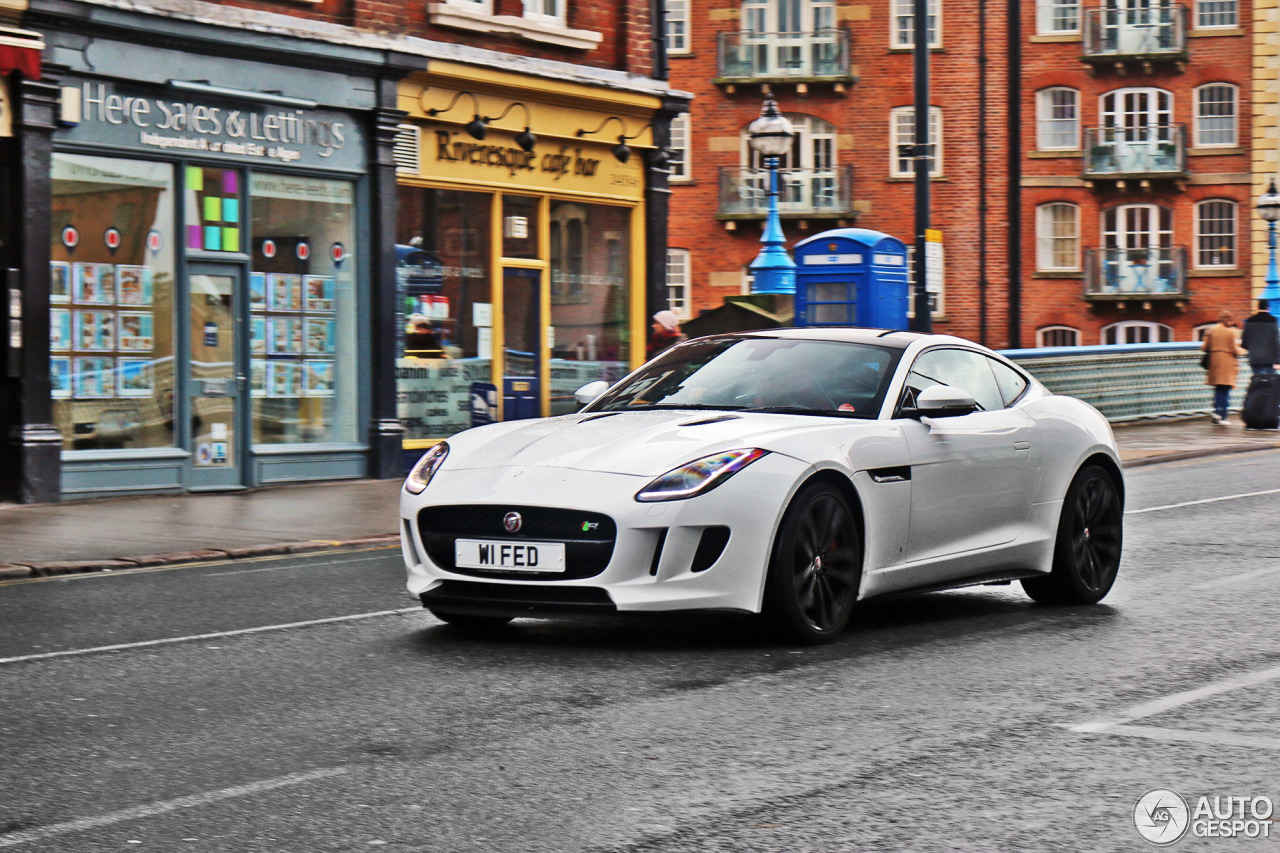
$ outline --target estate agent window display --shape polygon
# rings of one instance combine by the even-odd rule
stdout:
[[[175,442],[173,426],[174,332],[173,168],[167,164],[55,153],[52,172],[51,311],[50,366],[55,423],[63,436],[63,450],[90,450],[173,447]]]

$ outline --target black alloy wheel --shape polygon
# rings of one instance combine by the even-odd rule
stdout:
[[[1123,502],[1118,488],[1111,474],[1097,464],[1088,464],[1078,472],[1067,492],[1058,527],[1052,571],[1049,575],[1021,580],[1026,593],[1037,602],[1057,604],[1093,604],[1105,597],[1115,582],[1122,552],[1123,526]]]
[[[790,638],[809,644],[827,643],[835,640],[847,625],[858,594],[862,571],[862,545],[856,521],[847,500],[837,489],[825,483],[811,483],[801,489],[786,512],[776,540],[766,583],[764,610],[771,622]]]

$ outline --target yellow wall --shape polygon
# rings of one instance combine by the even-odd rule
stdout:
[[[1254,23],[1253,30],[1254,53],[1252,105],[1253,195],[1254,201],[1264,192],[1272,178],[1280,178],[1280,0],[1253,0]],[[1268,240],[1266,223],[1251,209],[1248,216],[1252,226],[1252,245],[1253,293],[1258,294],[1264,286],[1268,259]]]

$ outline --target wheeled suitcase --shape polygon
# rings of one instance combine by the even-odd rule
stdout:
[[[1249,385],[1242,408],[1242,419],[1246,428],[1253,429],[1277,429],[1280,425],[1280,376],[1272,374],[1253,375]]]

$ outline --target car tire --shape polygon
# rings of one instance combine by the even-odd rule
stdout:
[[[854,515],[845,496],[830,484],[812,482],[799,491],[786,511],[775,542],[766,580],[763,611],[770,623],[786,637],[808,644],[833,642],[846,627],[857,598],[862,574],[862,541]]]
[[[1049,575],[1021,580],[1024,591],[1037,602],[1052,604],[1093,604],[1106,596],[1114,583],[1121,557],[1123,533],[1123,504],[1114,476],[1100,466],[1092,463],[1083,467],[1075,476],[1066,494],[1057,529],[1052,571]]]
[[[434,616],[447,624],[458,628],[476,631],[493,630],[503,627],[514,617],[489,616],[470,614],[465,614],[431,608],[429,612]]]

